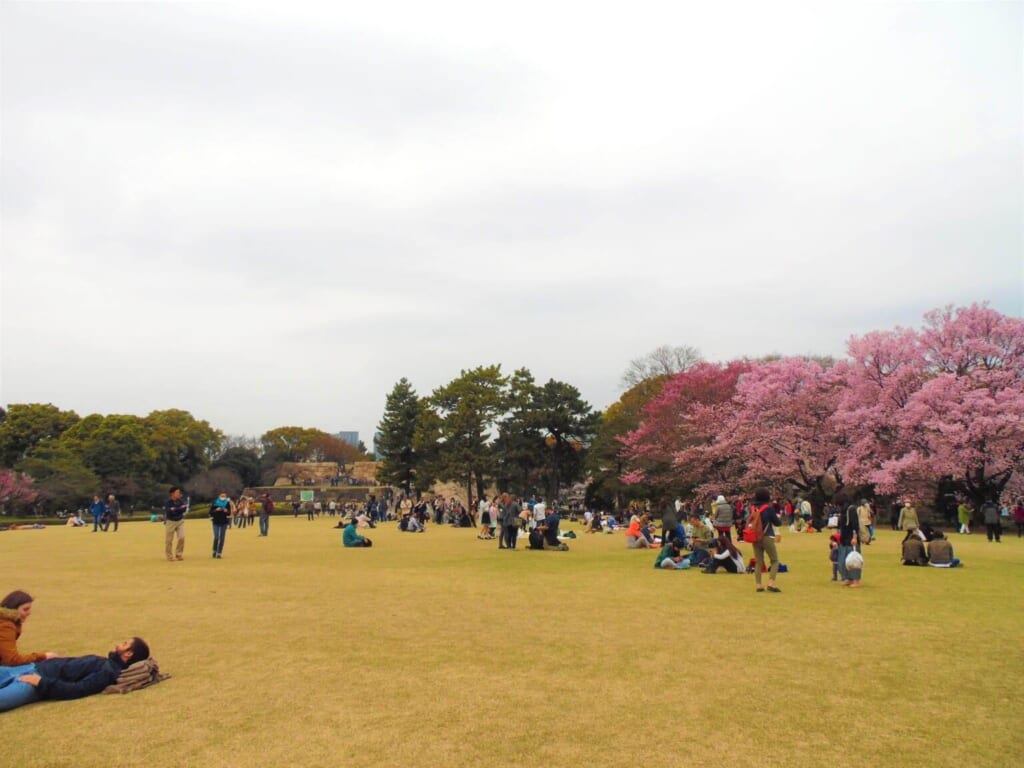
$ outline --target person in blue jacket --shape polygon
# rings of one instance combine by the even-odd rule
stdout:
[[[351,519],[343,530],[343,546],[348,547],[368,547],[372,546],[371,540],[356,533],[356,519]]]
[[[131,664],[149,658],[149,647],[141,638],[133,637],[116,646],[106,657],[95,655],[55,658],[13,667],[0,667],[0,713],[39,700],[71,700],[97,694],[116,682],[122,671]]]
[[[94,495],[93,500],[89,508],[91,514],[93,518],[94,524],[93,532],[97,532],[100,528],[102,516],[106,510],[106,506],[98,495]]]

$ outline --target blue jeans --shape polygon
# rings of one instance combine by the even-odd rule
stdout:
[[[228,524],[226,523],[221,524],[217,523],[212,523],[213,535],[213,554],[219,556],[223,550]]]
[[[862,579],[862,569],[848,569],[845,564],[846,558],[850,553],[857,550],[852,546],[840,545],[838,548],[837,562],[839,569],[841,580],[846,581],[858,581]]]
[[[28,674],[36,674],[35,663],[12,667],[0,667],[0,713],[17,707],[37,701],[41,698],[36,687],[27,683],[19,682],[17,677]]]
[[[259,525],[260,535],[264,536],[268,536],[269,522],[269,516],[259,516]]]
[[[93,531],[96,532],[100,527],[100,516],[94,515],[93,518],[94,522],[94,526]]]

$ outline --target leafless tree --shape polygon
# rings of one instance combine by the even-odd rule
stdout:
[[[676,374],[686,370],[704,359],[696,348],[687,345],[674,347],[667,345],[662,345],[646,355],[631,360],[621,379],[622,389],[628,389],[648,379],[659,376]]]

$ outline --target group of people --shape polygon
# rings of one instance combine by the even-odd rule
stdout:
[[[227,530],[233,525],[246,528],[252,515],[251,509],[256,500],[242,495],[236,503],[226,492],[222,492],[211,502],[208,513],[212,527],[212,558],[222,559]],[[165,558],[171,562],[184,560],[185,534],[185,517],[189,510],[189,503],[178,486],[172,486],[163,507],[163,518],[165,538]],[[264,493],[260,498],[257,512],[259,524],[259,537],[269,536],[269,521],[274,509],[274,504],[268,493]]]
[[[714,573],[720,570],[730,573],[744,573],[748,569],[732,535],[736,514],[735,506],[720,495],[715,499],[711,515],[701,516],[697,509],[665,500],[662,516],[661,548],[655,562],[655,568],[685,570],[700,565],[704,573]],[[742,510],[743,526],[739,534],[744,542],[751,544],[754,556],[752,565],[756,591],[778,593],[782,591],[777,582],[780,564],[777,546],[782,538],[783,519],[768,490],[761,487],[755,491],[752,503]],[[647,513],[637,515],[635,510],[626,532],[627,548],[649,548],[655,539]],[[767,572],[767,581],[762,577]]]
[[[980,505],[979,512],[986,530],[988,542],[1001,542],[1004,521],[1008,526],[1011,521],[1015,524],[1018,538],[1024,536],[1024,499],[1019,499],[1011,514],[1009,507],[1005,505],[1000,507],[993,498],[989,498]],[[958,533],[967,535],[971,533],[970,528],[972,521],[975,517],[974,511],[966,499],[962,499],[957,508]]]
[[[100,495],[94,495],[92,502],[89,507],[89,512],[93,520],[93,532],[101,531],[107,532],[112,524],[114,528],[114,532],[118,532],[121,507],[120,503],[113,494],[110,494],[103,500]]]
[[[901,544],[901,564],[907,566],[929,566],[941,568],[950,568],[962,566],[961,560],[955,556],[953,545],[945,536],[941,530],[926,526],[908,531]]]
[[[25,624],[31,616],[34,600],[26,591],[17,590],[6,595],[0,603],[0,713],[41,700],[69,700],[100,693],[108,687],[116,684],[124,671],[132,664],[146,660],[150,655],[148,644],[139,637],[132,637],[116,645],[106,656],[94,655],[66,657],[51,651],[21,652],[17,646]]]
[[[485,540],[498,539],[498,549],[513,551],[518,548],[520,534],[525,533],[529,549],[567,551],[569,547],[562,538],[560,527],[562,517],[556,504],[548,505],[543,497],[532,497],[523,499],[504,492],[489,499],[485,496],[471,506],[476,508],[480,523],[477,538]]]

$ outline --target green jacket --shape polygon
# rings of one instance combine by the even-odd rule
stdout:
[[[962,503],[957,507],[958,522],[963,525],[968,525],[970,522],[971,510],[966,504]]]
[[[351,523],[343,529],[343,545],[346,547],[352,547],[359,546],[366,540],[362,536],[356,533],[356,527],[355,523]]]

